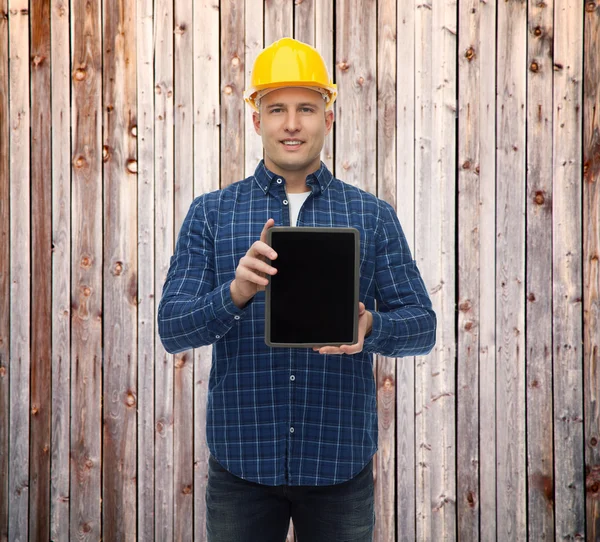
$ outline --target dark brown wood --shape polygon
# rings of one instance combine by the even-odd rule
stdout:
[[[245,11],[243,2],[226,1],[221,4],[221,123],[221,173],[220,186],[223,187],[244,178],[244,121],[246,113],[245,104],[243,99],[245,63],[244,28],[244,19]]]
[[[527,255],[526,286],[526,314],[527,328],[526,345],[527,379],[526,383],[527,427],[528,530],[530,539],[554,540],[554,480],[552,372],[552,137],[553,130],[552,111],[553,59],[552,55],[553,17],[553,1],[539,2],[532,0],[529,4],[528,30],[527,75],[527,191],[526,210],[527,216],[526,247]]]
[[[136,480],[137,458],[136,436],[137,376],[137,202],[137,161],[136,146],[137,124],[136,101],[136,39],[135,22],[136,4],[134,0],[116,0],[103,3],[103,95],[104,129],[103,144],[104,204],[103,313],[108,325],[104,326],[103,419],[102,533],[105,540],[136,540]]]
[[[30,28],[31,120],[31,231],[32,250],[31,254],[32,276],[31,290],[32,330],[31,354],[30,483],[30,510],[47,511],[50,507],[50,453],[51,387],[51,291],[52,287],[51,260],[52,242],[51,238],[52,170],[50,76],[50,0],[40,0],[30,4],[31,12]],[[31,539],[42,540],[49,538],[49,513],[31,513],[29,531]]]
[[[102,434],[101,422],[102,406],[102,325],[103,321],[102,304],[103,291],[102,278],[102,224],[103,220],[102,197],[102,114],[101,107],[102,85],[101,13],[99,4],[75,2],[72,6],[71,28],[72,40],[72,111],[72,249],[71,392],[71,459],[70,530],[71,536],[83,540],[95,541],[101,538],[101,480],[102,458],[101,448]]]
[[[584,38],[583,61],[584,66],[583,95],[583,273],[584,280],[583,295],[583,339],[585,438],[586,510],[586,540],[600,540],[600,340],[598,333],[600,326],[600,56],[598,52],[600,45],[600,3],[587,2],[584,23]]]
[[[9,198],[10,187],[9,180],[9,100],[8,37],[8,0],[0,0],[0,540],[8,540],[8,462],[9,440],[9,381],[10,305],[10,254],[9,229],[10,225]]]

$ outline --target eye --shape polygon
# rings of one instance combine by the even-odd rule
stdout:
[[[269,110],[269,113],[273,114],[274,113],[281,113],[283,110],[283,108],[278,107],[274,107]]]
[[[311,107],[305,106],[300,108],[299,111],[303,113],[310,113],[314,112],[314,109]]]

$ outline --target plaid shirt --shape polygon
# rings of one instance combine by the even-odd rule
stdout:
[[[260,292],[241,310],[231,300],[230,287],[239,261],[260,234],[267,219],[274,218],[276,225],[289,225],[289,210],[284,179],[271,173],[261,161],[253,175],[222,190],[205,194],[195,199],[182,226],[165,284],[158,312],[159,333],[166,350],[173,353],[213,343],[213,358],[209,381],[207,413],[207,439],[210,452],[233,475],[265,485],[328,485],[348,481],[363,469],[377,450],[377,408],[372,353],[393,357],[420,355],[431,351],[435,342],[436,319],[431,303],[392,206],[370,194],[333,177],[324,164],[305,181],[312,192],[300,210],[297,226],[354,227],[360,231],[360,298],[368,310],[374,311],[372,333],[365,339],[363,351],[353,355],[322,355],[309,348],[269,348],[264,341],[264,292]]]

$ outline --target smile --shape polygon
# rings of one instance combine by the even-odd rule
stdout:
[[[298,140],[283,140],[282,143],[285,146],[296,147],[300,146],[303,142]]]

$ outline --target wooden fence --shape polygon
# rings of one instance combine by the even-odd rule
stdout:
[[[234,0],[0,0],[0,540],[204,540],[206,465],[204,423],[210,347],[170,357],[162,348],[156,332],[156,308],[177,232],[193,197],[245,177],[263,154],[241,97],[255,56],[262,47],[283,36],[294,36],[320,48],[339,87],[334,133],[327,139],[322,158],[338,175],[394,204],[429,288],[439,320],[437,347],[427,358],[376,359],[381,445],[376,460],[377,541],[600,540],[600,3],[596,0],[415,0]]]

